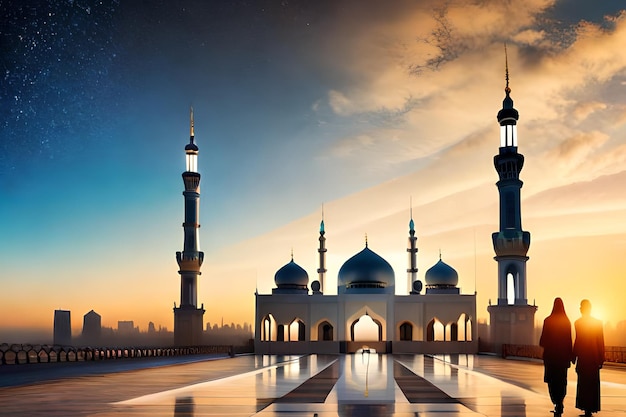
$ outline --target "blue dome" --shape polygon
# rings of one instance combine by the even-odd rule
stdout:
[[[295,263],[292,259],[289,263],[280,268],[276,273],[274,279],[275,283],[278,288],[306,289],[308,284],[309,278],[307,272],[301,267]]]
[[[426,271],[425,276],[426,287],[456,287],[458,283],[458,274],[456,270],[444,262],[440,259],[435,265]]]
[[[395,284],[394,271],[390,264],[384,259],[366,246],[363,250],[347,260],[339,270],[338,279],[338,288],[339,292],[351,288],[375,288],[382,289],[390,287],[392,288]]]

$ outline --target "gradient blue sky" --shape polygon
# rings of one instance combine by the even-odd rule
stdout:
[[[201,245],[206,255],[198,295],[207,310],[206,322],[253,322],[254,291],[270,292],[274,273],[291,255],[315,279],[317,234],[322,202],[325,206],[330,288],[343,261],[362,249],[366,232],[372,249],[391,262],[399,289],[405,281],[407,228],[410,197],[418,236],[420,279],[442,251],[444,260],[459,270],[463,292],[478,291],[478,317],[487,317],[487,300],[498,296],[490,233],[497,230],[497,175],[491,162],[500,143],[496,116],[504,96],[504,41],[508,44],[512,96],[519,113],[519,149],[526,157],[522,208],[524,228],[532,233],[527,290],[540,307],[537,318],[547,315],[555,295],[564,297],[569,315],[576,317],[579,299],[589,297],[605,320],[626,319],[623,297],[626,275],[626,127],[626,19],[621,2],[531,0],[526,2],[422,1],[102,1],[3,2],[1,42],[5,51],[1,84],[0,177],[0,340],[18,328],[51,329],[53,309],[71,309],[76,330],[91,308],[102,314],[104,324],[115,327],[118,320],[134,320],[144,330],[149,321],[172,328],[174,301],[179,302],[179,280],[174,254],[182,245],[184,145],[188,140],[189,107],[193,104],[201,175]]]

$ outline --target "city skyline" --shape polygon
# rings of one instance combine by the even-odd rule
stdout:
[[[175,254],[182,249],[184,147],[188,141],[189,105],[194,105],[198,166],[202,179],[200,210],[200,244],[205,257],[198,283],[198,305],[205,304],[204,322],[254,322],[254,292],[270,293],[275,272],[293,258],[316,280],[317,240],[323,205],[328,251],[326,293],[335,294],[337,273],[343,262],[362,249],[367,235],[370,248],[389,261],[395,271],[397,293],[406,293],[408,221],[411,207],[418,241],[418,280],[441,257],[458,271],[462,293],[477,292],[477,319],[488,318],[487,305],[497,299],[497,270],[490,234],[498,230],[497,176],[492,159],[498,152],[500,131],[495,117],[504,99],[504,42],[507,46],[512,96],[519,114],[519,150],[526,158],[522,173],[522,223],[532,236],[528,265],[528,300],[538,305],[537,321],[549,314],[554,296],[563,297],[569,318],[577,318],[580,299],[590,298],[596,316],[614,324],[626,318],[622,297],[626,272],[626,169],[626,56],[621,47],[626,37],[626,13],[616,4],[590,5],[582,1],[533,0],[524,5],[468,2],[400,1],[387,6],[374,2],[266,2],[219,5],[196,1],[157,3],[150,9],[113,2],[87,6],[78,2],[50,6],[50,11],[12,3],[6,11],[11,52],[2,87],[4,98],[9,98],[1,138],[0,269],[2,282],[0,336],[17,329],[52,329],[52,310],[67,309],[80,316],[92,309],[102,315],[104,327],[128,319],[141,323],[152,321],[173,330],[172,304],[179,302],[180,284]]]

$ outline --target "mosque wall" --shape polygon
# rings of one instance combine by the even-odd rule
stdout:
[[[337,296],[272,294],[274,295],[257,295],[257,336],[255,340],[255,352],[261,354],[350,353],[364,344],[379,351],[398,353],[429,353],[438,354],[461,353],[477,353],[477,344],[475,314],[475,295],[417,295],[395,296],[384,294],[345,294]],[[353,341],[354,327],[365,314],[375,322],[380,324],[380,336],[361,342]],[[300,340],[292,331],[294,320],[301,320],[305,330]],[[264,334],[261,330],[262,323],[267,317],[271,322]],[[427,325],[434,319],[440,323],[435,331]],[[279,326],[283,326],[283,336],[277,336]]]
[[[406,323],[410,323],[412,327],[411,341],[420,341],[424,340],[423,336],[425,331],[424,324],[424,303],[418,301],[420,296],[411,295],[409,296],[395,296],[394,305],[395,314],[394,333],[394,340],[399,341],[401,340],[401,331],[400,326]]]
[[[444,324],[458,321],[460,315],[464,313],[471,317],[475,320],[475,295],[423,295],[425,306],[424,317],[426,321],[436,318]]]

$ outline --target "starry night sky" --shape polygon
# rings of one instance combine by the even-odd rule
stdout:
[[[255,169],[256,175],[245,178],[226,177],[219,186],[228,199],[262,179],[293,190],[298,184],[281,184],[280,177],[298,165],[288,152],[314,152],[315,147],[324,145],[323,135],[315,142],[292,136],[294,132],[305,130],[311,121],[305,114],[319,95],[319,89],[350,81],[324,69],[324,64],[311,59],[310,49],[325,46],[329,39],[317,36],[323,29],[316,21],[337,6],[332,2],[318,2],[314,7],[305,2],[244,1],[224,2],[187,1],[183,2],[50,1],[46,2],[15,2],[9,5],[2,40],[10,54],[4,58],[5,73],[2,91],[4,128],[2,134],[1,186],[5,189],[22,188],[21,181],[44,182],[57,190],[70,181],[82,187],[97,186],[100,192],[115,193],[118,186],[112,180],[147,181],[154,178],[154,168],[171,162],[187,127],[183,124],[191,104],[196,108],[196,131],[203,153],[211,152],[220,156],[205,161],[202,167],[207,175],[216,175],[242,164]],[[302,143],[275,149],[268,145],[286,136]],[[275,176],[265,167],[278,156],[285,171]],[[167,122],[170,126],[168,138],[162,128]],[[201,145],[206,140],[212,141],[210,150]],[[344,192],[346,188],[329,193],[333,196]]]
[[[392,3],[374,0],[93,1],[3,1],[0,5],[1,92],[0,96],[0,279],[14,299],[5,299],[6,310],[36,303],[49,314],[54,308],[95,309],[110,321],[164,315],[155,322],[169,325],[171,303],[177,299],[178,277],[174,253],[182,246],[182,173],[189,128],[189,108],[193,105],[202,184],[200,241],[206,257],[198,298],[209,305],[221,303],[215,275],[240,281],[248,295],[259,285],[271,286],[273,274],[288,258],[291,248],[310,275],[314,275],[316,234],[321,204],[326,204],[329,263],[336,266],[358,250],[365,232],[399,273],[405,268],[406,213],[411,195],[415,206],[422,273],[440,249],[474,259],[473,237],[464,249],[458,232],[478,227],[478,253],[489,263],[484,276],[494,275],[490,235],[497,222],[495,176],[491,159],[497,151],[498,135],[495,116],[502,103],[504,82],[502,43],[508,41],[513,97],[520,114],[520,149],[526,156],[523,212],[537,248],[559,233],[603,240],[605,257],[621,247],[623,229],[614,227],[626,203],[620,192],[626,156],[623,89],[626,84],[626,62],[621,35],[626,26],[622,1],[529,0],[524,8],[512,2],[484,1],[397,0]],[[145,287],[154,305],[140,313],[132,306]],[[137,283],[125,295],[95,284]],[[535,250],[530,259],[550,270],[546,251]],[[559,221],[576,214],[576,231]],[[106,303],[117,297],[126,305],[117,311]],[[606,224],[583,217],[598,212]],[[462,206],[468,211],[461,217],[449,208]],[[50,324],[44,312],[32,320]],[[102,290],[101,301],[87,294]],[[249,309],[237,315],[250,320]],[[491,298],[492,287],[480,294]]]

